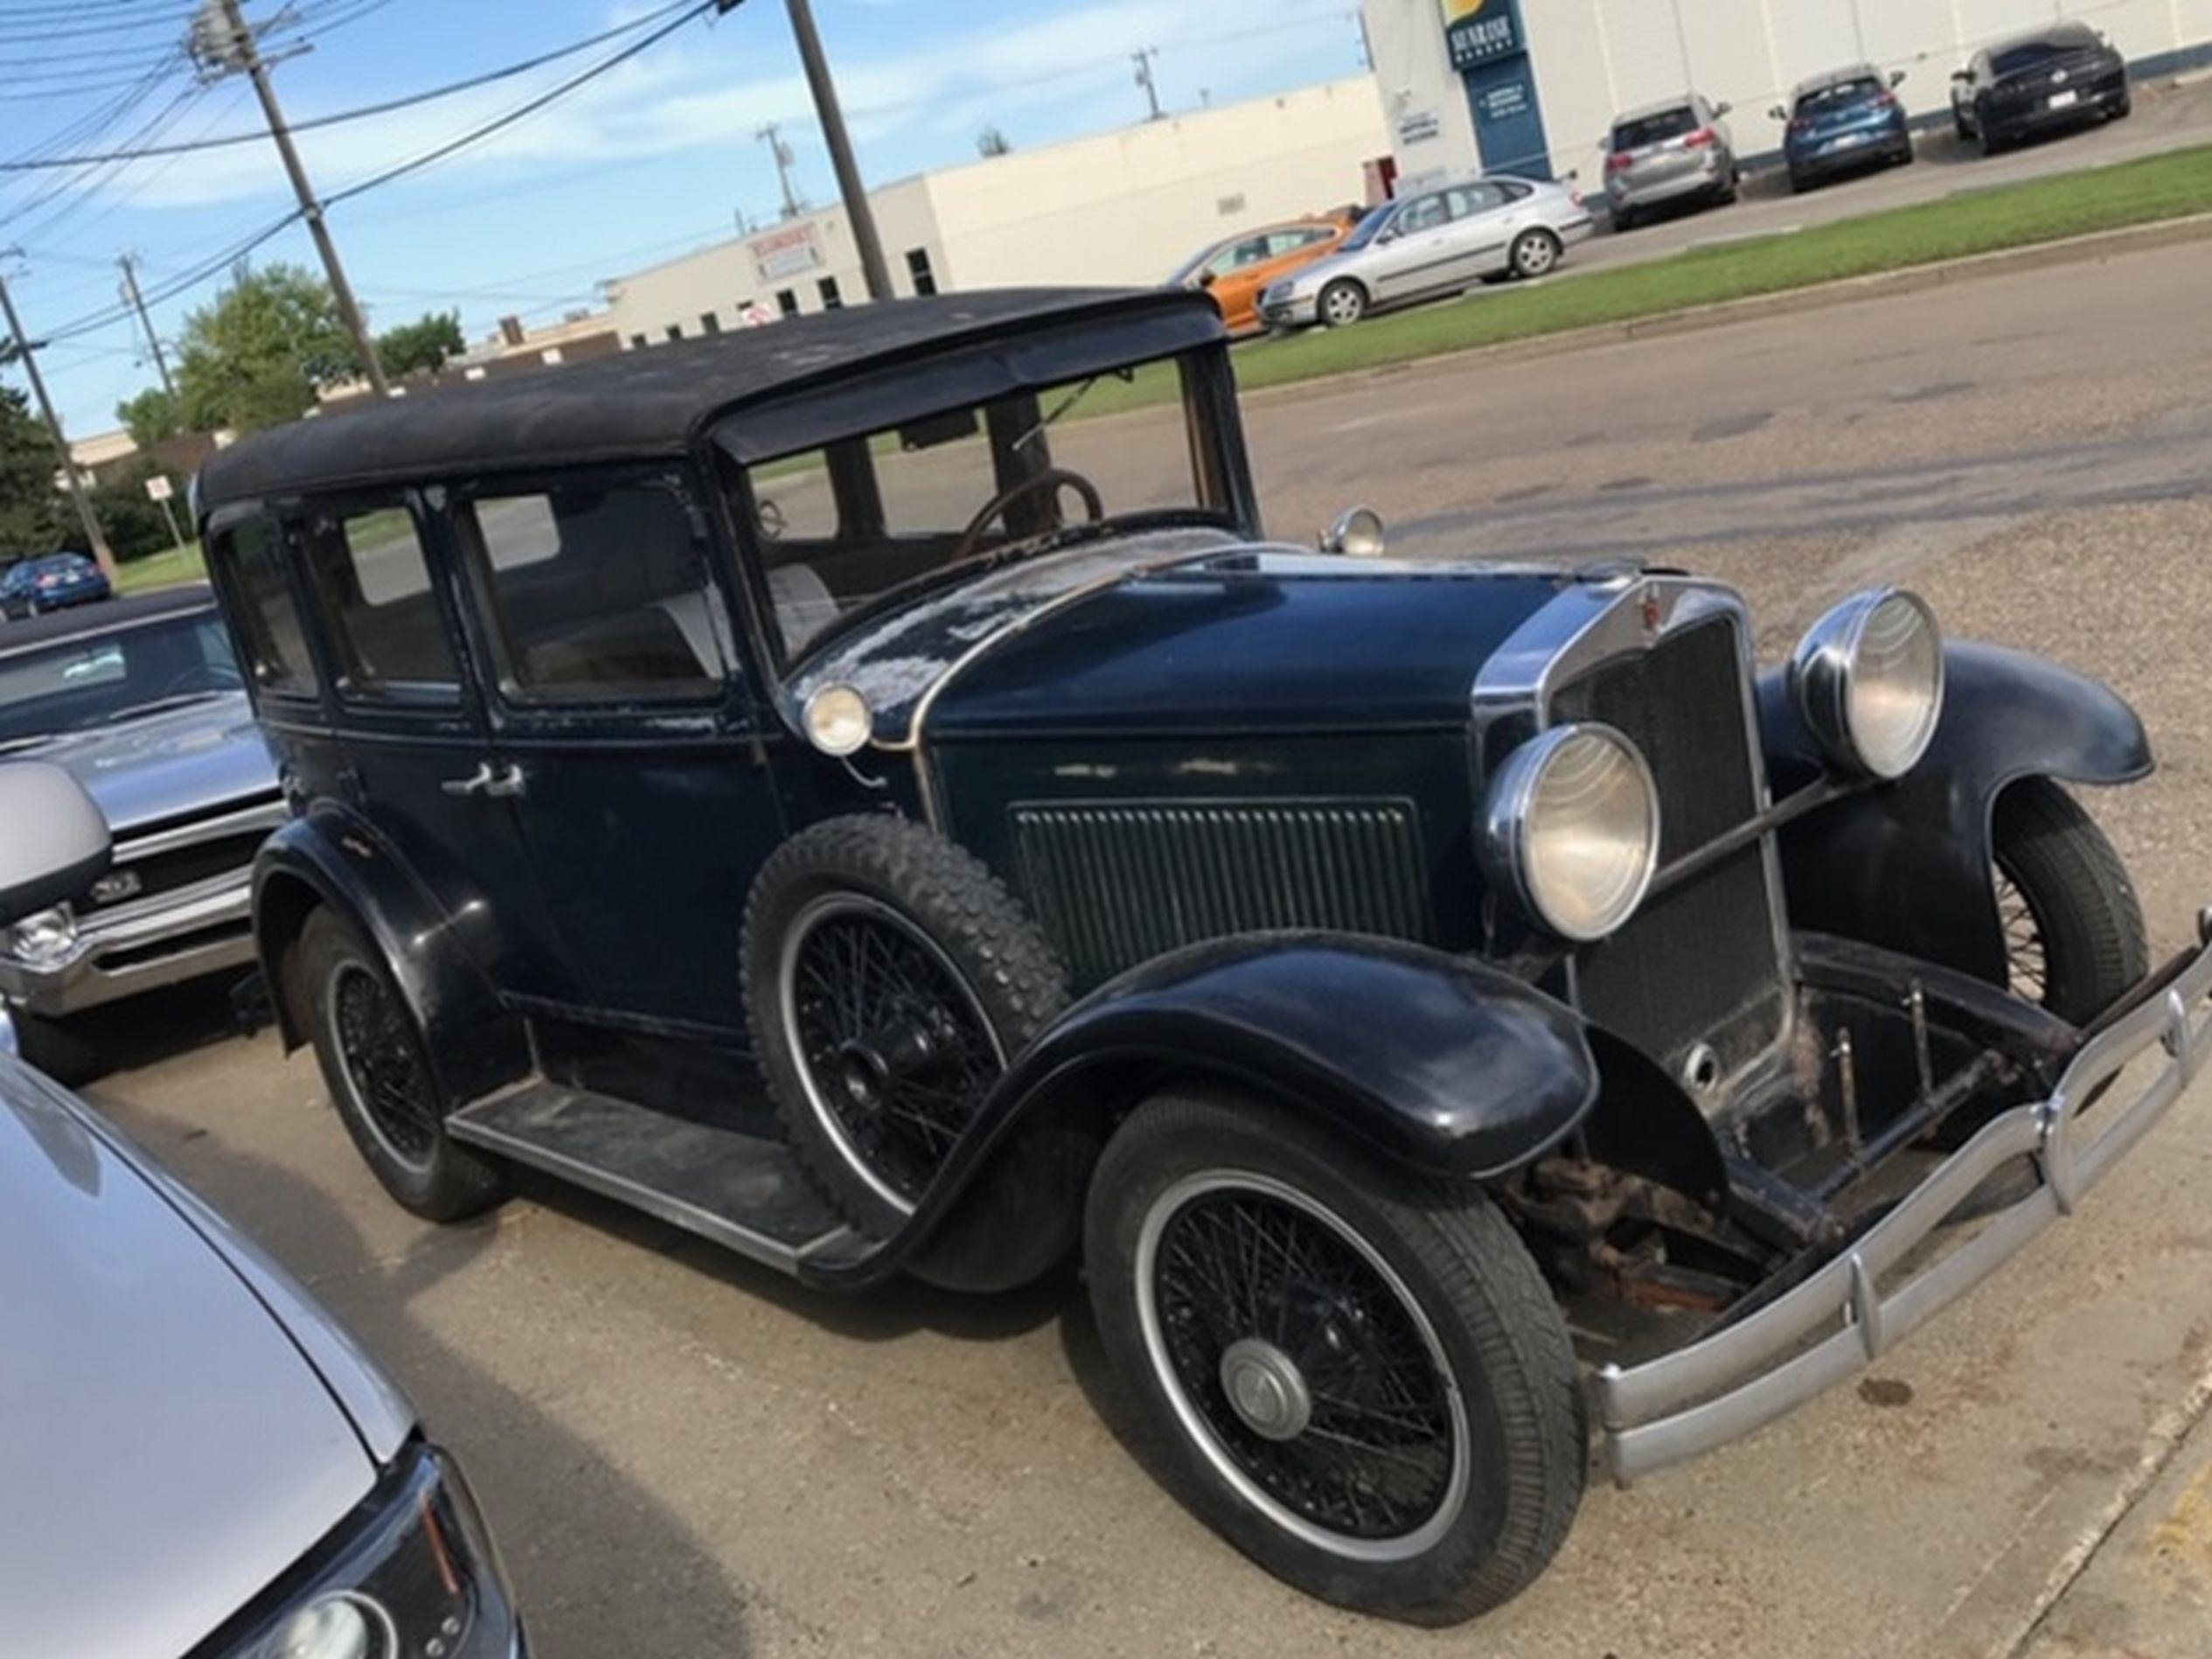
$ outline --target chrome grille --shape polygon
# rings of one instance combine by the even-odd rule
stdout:
[[[1621,932],[1577,954],[1576,991],[1583,1012],[1676,1070],[1696,1044],[1710,1044],[1730,1075],[1775,1045],[1786,1028],[1790,1007],[1787,969],[1776,927],[1779,902],[1764,846],[1756,843],[1655,898]],[[1749,712],[1739,620],[1723,613],[1683,626],[1645,650],[1608,660],[1554,694],[1551,721],[1600,721],[1624,732],[1647,756],[1661,793],[1663,865],[1704,847],[1759,812],[1762,760]]]
[[[1012,812],[1020,877],[1031,910],[1061,953],[1078,986],[1086,986],[1165,951],[1203,940],[1256,931],[1312,928],[1425,941],[1429,935],[1425,868],[1414,807],[1400,800],[1166,802],[1017,805]]]

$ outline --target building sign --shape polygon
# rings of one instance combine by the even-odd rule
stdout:
[[[1409,146],[1436,139],[1441,135],[1441,116],[1435,109],[1409,113],[1399,120],[1398,140],[1402,146]]]
[[[1486,87],[1481,94],[1478,108],[1478,119],[1486,122],[1500,122],[1527,115],[1531,108],[1529,88],[1525,81],[1514,80]]]
[[[1519,0],[1441,0],[1445,19],[1447,42],[1453,68],[1463,70],[1524,52],[1527,47],[1519,11]]]
[[[811,221],[789,226],[752,239],[748,246],[764,282],[774,282],[791,278],[824,264],[824,257],[816,226]]]

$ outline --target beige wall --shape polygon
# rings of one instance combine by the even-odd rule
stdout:
[[[922,252],[939,290],[1014,285],[1149,284],[1158,282],[1200,247],[1253,226],[1364,200],[1367,164],[1390,152],[1374,82],[1366,76],[943,170],[880,188],[870,194],[896,293],[915,292],[911,254]],[[704,334],[706,313],[729,330],[748,300],[776,309],[778,292],[791,292],[803,313],[824,310],[819,282],[832,278],[847,304],[866,297],[856,247],[842,208],[829,208],[609,282],[609,320],[628,347],[664,343],[671,326],[687,338]],[[778,277],[763,273],[758,251],[766,240],[790,231],[810,239],[819,261]]]
[[[1693,87],[1735,107],[1729,120],[1739,149],[1751,155],[1777,148],[1780,132],[1765,113],[1803,78],[1865,58],[1908,73],[1900,94],[1915,115],[1937,115],[1949,106],[1949,77],[1981,44],[2049,21],[2058,10],[2102,29],[2132,59],[2212,43],[2212,0],[1520,0],[1555,168],[1596,180],[1599,141],[1617,112]],[[1398,164],[1407,178],[1473,171],[1480,164],[1463,83],[1446,61],[1441,0],[1364,0],[1387,119],[1400,134]],[[1439,137],[1403,143],[1403,124],[1425,112],[1439,116]]]

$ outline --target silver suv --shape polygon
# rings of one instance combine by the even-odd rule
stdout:
[[[1742,173],[1725,117],[1732,106],[1691,94],[1623,114],[1616,119],[1603,143],[1605,192],[1616,231],[1626,231],[1653,207],[1693,199],[1703,204],[1727,204],[1736,200]]]

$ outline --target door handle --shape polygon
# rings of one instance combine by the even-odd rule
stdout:
[[[522,797],[526,791],[525,775],[519,764],[511,763],[490,778],[483,791],[486,797],[493,798],[513,798]]]
[[[511,763],[496,770],[490,763],[481,763],[476,771],[467,778],[443,780],[439,786],[445,794],[459,798],[512,798],[526,793],[526,777],[519,765]]]
[[[487,762],[480,764],[473,775],[464,779],[447,779],[441,783],[441,790],[448,795],[463,798],[474,797],[488,793],[494,781],[494,774],[490,764]]]

